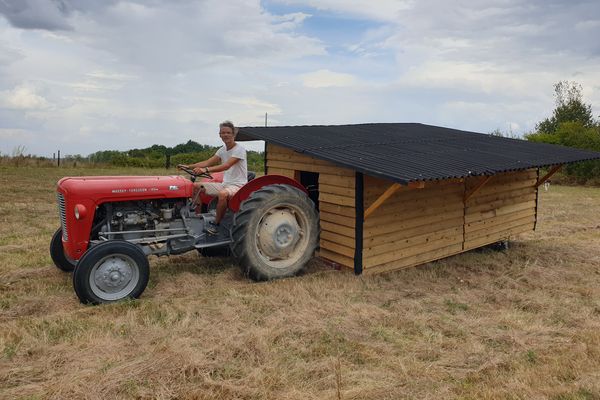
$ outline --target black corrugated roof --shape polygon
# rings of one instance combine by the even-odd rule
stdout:
[[[236,140],[262,140],[298,151],[370,175],[377,176],[406,184],[413,181],[433,180],[497,174],[498,173],[594,159],[600,159],[600,153],[561,146],[532,142],[415,123],[372,123],[368,124],[261,127],[241,127]]]

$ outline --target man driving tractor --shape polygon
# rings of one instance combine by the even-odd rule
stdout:
[[[224,172],[223,178],[223,182],[197,182],[193,185],[198,192],[217,197],[218,201],[216,209],[216,216],[214,222],[210,221],[205,230],[208,234],[213,235],[218,234],[219,225],[227,209],[227,202],[241,187],[247,183],[247,158],[246,149],[236,142],[235,139],[237,132],[234,124],[230,121],[224,121],[219,126],[219,135],[224,144],[213,156],[206,160],[198,162],[194,164],[180,166],[192,169],[198,174],[205,173]],[[194,198],[198,198],[195,194]]]

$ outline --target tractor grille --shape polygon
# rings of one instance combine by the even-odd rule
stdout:
[[[63,194],[59,192],[57,195],[58,205],[61,223],[63,241],[68,241],[68,232],[67,228],[66,217],[65,202]]]

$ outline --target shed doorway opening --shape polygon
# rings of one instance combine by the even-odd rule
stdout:
[[[300,182],[307,190],[309,194],[309,198],[313,201],[318,212],[319,210],[319,173],[315,172],[301,171],[295,171],[295,176],[296,180]]]

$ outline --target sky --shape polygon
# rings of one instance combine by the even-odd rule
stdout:
[[[159,144],[171,147],[191,139],[204,144],[219,145],[218,123],[229,118],[238,126],[262,126],[267,112],[269,125],[345,124],[375,122],[415,122],[486,133],[498,129],[518,136],[533,130],[538,121],[551,115],[554,106],[553,85],[560,80],[577,81],[583,88],[583,100],[593,106],[594,116],[600,112],[600,3],[596,0],[452,0],[170,0],[0,0],[0,154],[10,155],[21,149],[25,153],[51,157],[53,153],[88,155],[100,150],[126,150]],[[261,149],[260,143],[248,143],[248,149]]]

